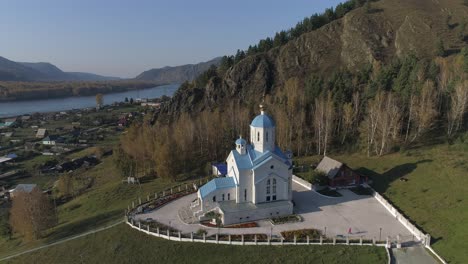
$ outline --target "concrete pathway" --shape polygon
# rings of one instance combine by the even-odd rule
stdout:
[[[426,249],[422,246],[413,246],[415,247],[410,247],[398,249],[394,248],[392,250],[392,264],[438,264],[439,262],[434,259]]]
[[[304,220],[303,222],[279,225],[273,225],[268,221],[258,221],[259,227],[253,228],[220,228],[219,232],[225,234],[250,234],[255,233],[279,235],[283,231],[310,228],[319,229],[329,237],[338,236],[348,236],[348,230],[350,227],[353,232],[349,235],[352,239],[361,237],[369,239],[375,238],[385,240],[388,235],[394,238],[399,234],[403,236],[410,236],[410,232],[387,211],[376,199],[371,196],[363,196],[357,195],[348,190],[341,190],[343,197],[328,197],[306,189],[298,184],[293,183],[293,199],[296,205],[294,209],[295,213],[300,214]],[[179,230],[185,233],[195,232],[201,228],[205,229],[211,235],[218,232],[218,228],[212,228],[196,224],[185,224],[179,217],[179,208],[186,206],[197,197],[195,193],[181,198],[170,203],[150,213],[137,215],[135,219],[145,219],[150,218]]]

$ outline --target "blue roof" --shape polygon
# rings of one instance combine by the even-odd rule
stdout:
[[[247,143],[245,139],[241,138],[237,139],[235,142],[235,144],[240,145],[246,145],[246,143]]]
[[[275,127],[275,123],[273,119],[269,116],[265,114],[260,114],[254,118],[250,125],[254,127],[259,127],[268,128]]]
[[[212,165],[215,166],[221,175],[226,175],[227,173],[227,164],[223,163],[216,163]]]
[[[7,158],[14,159],[18,157],[15,153],[10,153],[6,155]]]
[[[231,151],[237,165],[238,169],[252,169],[258,166],[259,164],[268,159],[272,156],[276,156],[286,164],[291,166],[288,159],[278,146],[275,146],[274,152],[266,151],[263,153],[256,151],[251,145],[247,145],[246,150],[247,148],[247,155],[241,155],[235,150]]]
[[[221,178],[216,178],[207,183],[200,188],[199,191],[202,198],[206,197],[207,196],[211,193],[216,190],[228,188],[235,188],[235,183],[234,178],[230,177],[223,177]]]

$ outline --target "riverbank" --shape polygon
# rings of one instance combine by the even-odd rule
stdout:
[[[82,82],[78,81],[72,82],[6,82],[4,81],[0,82],[0,102],[12,102],[45,99],[55,99],[76,96],[91,96],[100,93],[105,94],[151,88],[157,86],[167,85],[169,83],[152,82],[148,81],[126,80],[117,80],[115,81],[104,81]]]
[[[0,118],[3,118],[19,116],[27,114],[40,113],[45,113],[67,111],[77,109],[94,108],[96,105],[95,95],[88,96],[75,96],[63,98],[45,99],[41,99],[26,101],[0,102]],[[143,89],[137,89],[123,92],[104,94],[104,104],[111,104],[117,102],[124,102],[125,98],[131,99],[144,98],[160,98],[164,96],[172,96],[179,86],[178,84],[172,84],[168,85],[164,85]]]

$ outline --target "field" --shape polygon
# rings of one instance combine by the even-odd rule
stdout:
[[[330,156],[346,163],[364,175],[372,176],[374,182],[373,187],[385,196],[420,228],[432,236],[432,247],[443,257],[452,263],[467,263],[468,259],[468,220],[468,143],[459,143],[452,145],[443,144],[427,147],[422,147],[388,155],[379,158],[375,157],[370,158],[361,154]],[[317,157],[298,158],[299,163],[308,164],[316,161]],[[399,180],[402,176],[409,180],[405,181]]]
[[[15,258],[5,263],[27,263],[33,261],[39,263],[313,263],[387,263],[386,249],[380,247],[354,246],[284,246],[280,247],[272,246],[233,246],[193,243],[174,242],[146,235],[121,224],[116,227],[65,243]]]
[[[419,226],[423,231],[431,234],[434,249],[451,263],[464,263],[468,258],[468,254],[465,250],[468,246],[468,225],[464,219],[468,219],[468,180],[465,175],[468,170],[468,144],[459,142],[453,145],[441,144],[429,147],[421,147],[380,157],[369,158],[362,154],[341,155],[331,156],[346,163],[362,174],[372,177],[374,188],[385,195],[398,208]],[[244,254],[237,254],[238,248],[234,247],[194,244],[180,244],[146,236],[119,224],[118,227],[20,257],[13,260],[19,263],[34,259],[42,262],[56,263],[80,262],[81,257],[84,262],[95,262],[102,259],[109,263],[126,263],[133,260],[137,262],[158,259],[164,262],[218,262],[228,255],[231,262],[255,261],[260,262],[280,262],[286,259],[297,262],[306,262],[311,259],[322,259],[323,263],[372,263],[385,262],[386,257],[383,249],[354,247],[284,247],[274,252],[268,247],[242,247]],[[100,165],[82,172],[94,178],[93,186],[84,193],[64,204],[58,206],[59,224],[50,230],[46,238],[33,242],[24,242],[17,235],[10,240],[0,239],[0,256],[5,256],[87,231],[120,220],[123,212],[132,201],[176,184],[162,179],[149,180],[139,185],[129,185],[122,182],[122,178],[116,170],[111,156],[104,158]],[[20,180],[24,182],[36,182],[42,185],[50,185],[56,177],[41,175]],[[296,159],[301,164],[310,164],[318,161],[321,157],[313,156]],[[43,162],[44,157],[39,156],[25,163],[28,168]],[[89,149],[70,154],[70,158],[88,154]],[[112,145],[115,140],[109,140],[106,144]],[[401,176],[408,181],[400,181]],[[66,258],[61,262],[58,258]]]
[[[90,189],[83,194],[68,202],[57,207],[59,219],[59,224],[50,230],[48,236],[41,240],[33,242],[23,242],[21,238],[16,236],[11,240],[0,239],[0,256],[4,256],[30,248],[35,246],[54,241],[90,230],[103,225],[122,219],[124,211],[131,202],[136,200],[141,196],[143,200],[148,194],[168,188],[176,183],[160,179],[156,179],[140,184],[130,184],[122,183],[122,178],[115,169],[112,161],[112,157],[106,157],[102,163],[84,173],[94,178],[94,184]],[[50,176],[35,176],[39,179]]]

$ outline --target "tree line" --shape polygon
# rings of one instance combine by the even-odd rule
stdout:
[[[452,142],[466,131],[466,112],[468,104],[468,52],[466,48],[459,55],[447,58],[438,57],[432,61],[409,55],[386,65],[375,63],[356,72],[339,70],[326,79],[313,74],[303,79],[294,77],[287,80],[283,87],[263,97],[268,111],[277,122],[277,144],[284,149],[290,149],[298,156],[315,154],[322,155],[340,151],[361,151],[370,156],[380,156],[437,138]],[[242,101],[232,98],[213,109],[206,109],[198,113],[184,111],[179,115],[168,118],[158,118],[154,125],[148,120],[133,125],[121,139],[117,152],[117,163],[124,175],[144,176],[149,173],[174,180],[179,175],[185,175],[201,168],[209,161],[223,161],[239,135],[249,136],[249,123],[258,112],[258,104],[262,99],[261,95],[255,103]],[[219,78],[217,70],[213,69],[191,83],[185,83],[186,89],[194,89],[214,78]]]

